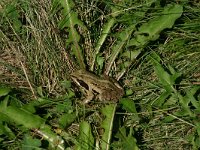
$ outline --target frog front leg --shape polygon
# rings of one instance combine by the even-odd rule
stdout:
[[[83,104],[86,104],[90,102],[94,97],[94,95],[92,91],[88,90],[87,92],[86,90],[86,96],[83,101]]]

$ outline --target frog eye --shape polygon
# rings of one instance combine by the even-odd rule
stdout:
[[[87,90],[89,90],[89,85],[88,87],[87,83],[83,82],[85,81],[79,80],[77,78],[77,81],[81,87],[82,87]]]

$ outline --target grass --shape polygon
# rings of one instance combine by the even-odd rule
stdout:
[[[200,3],[196,1],[161,1],[138,2],[132,1],[72,1],[62,1],[58,0],[52,1],[43,0],[39,2],[15,0],[16,1],[0,1],[1,28],[0,33],[1,44],[0,61],[0,114],[0,148],[7,149],[63,149],[67,148],[84,149],[135,149],[199,149],[200,132],[199,115],[200,107],[199,103],[200,97],[200,50],[200,25]],[[126,91],[124,97],[119,101],[118,105],[101,103],[97,101],[85,106],[81,105],[80,101],[84,96],[70,80],[70,73],[80,68],[92,71],[97,75],[106,74],[116,78]]]

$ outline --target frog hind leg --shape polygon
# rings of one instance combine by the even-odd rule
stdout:
[[[118,92],[113,90],[108,90],[108,89],[102,93],[101,97],[101,101],[105,101],[110,102],[108,101],[113,102],[117,102],[118,100],[118,95],[119,93]]]

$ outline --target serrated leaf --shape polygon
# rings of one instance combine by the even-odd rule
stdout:
[[[139,28],[138,32],[135,33],[136,37],[130,40],[129,45],[130,46],[142,46],[149,42],[149,41],[153,41],[157,39],[161,35],[159,35],[161,31],[167,28],[171,28],[173,25],[176,19],[177,19],[181,16],[183,11],[183,7],[181,5],[175,4],[174,5],[170,4],[166,6],[161,14],[162,15],[160,15],[154,19],[151,20],[147,23],[145,23]]]
[[[75,25],[79,25],[80,27],[85,28],[85,27],[82,21],[80,19],[79,21],[78,14],[79,13],[77,13],[73,10],[74,6],[74,4],[72,0],[62,0],[60,1],[62,6],[64,9],[65,14],[67,18],[64,21],[63,19],[63,24],[59,27],[61,27],[61,29],[65,27],[74,28]]]
[[[114,61],[120,52],[121,51],[122,51],[124,46],[127,42],[127,41],[130,37],[132,33],[135,29],[135,24],[134,24],[132,25],[131,25],[128,27],[123,31],[119,34],[119,39],[121,40],[118,40],[116,44],[112,47],[112,53],[108,61],[106,68],[106,73],[107,75],[111,67],[114,62]]]
[[[81,27],[85,30],[86,28],[81,20],[78,19],[78,13],[75,12],[73,6],[74,8],[74,4],[72,0],[61,0],[60,2],[63,9],[64,16],[66,16],[59,24],[59,26],[61,29],[66,28],[70,29],[67,31],[69,32],[68,39],[66,42],[66,43],[69,48],[70,45],[74,53],[81,68],[85,68],[84,60],[83,55],[83,53],[81,47],[79,45],[80,36],[78,32],[76,30],[75,26],[77,25]]]

